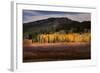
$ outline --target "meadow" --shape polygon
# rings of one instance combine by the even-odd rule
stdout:
[[[38,40],[36,41],[32,41],[32,38],[31,40],[27,39],[24,39],[23,44],[23,62],[31,62],[46,61],[56,61],[61,60],[59,61],[64,60],[76,60],[89,59],[91,58],[91,54],[90,50],[91,52],[90,45],[91,47],[90,40],[91,42],[91,37],[90,33],[84,33],[80,34],[76,33],[71,33],[67,34],[42,34],[38,35],[36,39]]]

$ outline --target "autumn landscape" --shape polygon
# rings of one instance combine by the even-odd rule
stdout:
[[[80,22],[80,21],[69,18],[71,17],[66,17],[60,16],[62,17],[56,16],[52,16],[54,17],[49,17],[44,19],[40,19],[38,20],[25,23],[23,23],[23,61],[24,63],[29,62],[33,62],[48,61],[52,61],[75,60],[82,60],[91,59],[91,21],[89,20],[84,20]],[[50,14],[49,12],[46,13]],[[60,14],[62,13],[57,13]],[[70,14],[72,14],[71,12]],[[75,13],[74,15],[76,15]]]

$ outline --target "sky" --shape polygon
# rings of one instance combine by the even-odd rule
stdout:
[[[85,13],[71,12],[65,12],[51,11],[43,11],[29,10],[23,10],[23,23],[26,23],[35,21],[45,19],[52,17],[58,17],[58,18],[62,17],[66,17],[73,20],[81,22],[84,21],[90,21],[91,19],[91,14],[89,13]]]

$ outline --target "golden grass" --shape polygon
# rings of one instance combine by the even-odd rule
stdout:
[[[32,40],[26,39],[24,39],[23,42],[24,45],[28,45],[32,44]]]

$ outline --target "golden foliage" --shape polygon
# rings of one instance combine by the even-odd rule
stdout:
[[[58,34],[57,33],[53,34],[42,34],[38,36],[38,41],[42,43],[47,43],[60,42],[90,42],[91,38],[91,37],[90,33],[84,33],[80,34],[76,33],[62,34]]]

